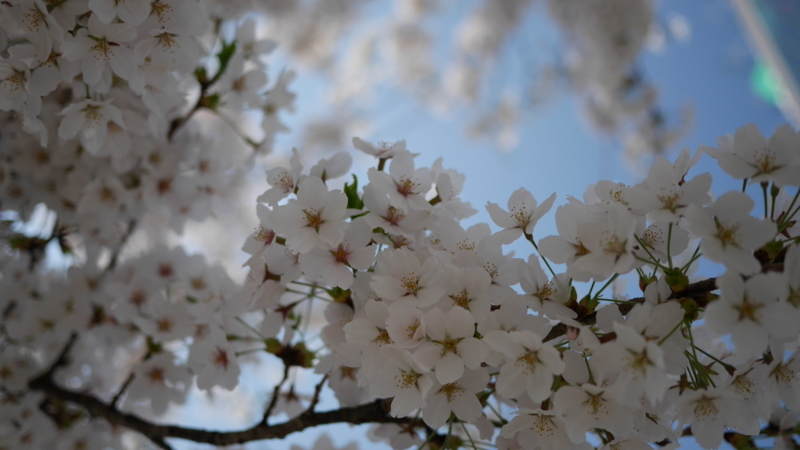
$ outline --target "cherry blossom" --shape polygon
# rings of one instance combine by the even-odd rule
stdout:
[[[508,211],[502,210],[497,204],[489,202],[486,207],[493,221],[504,230],[499,233],[497,237],[506,242],[511,242],[519,238],[522,234],[529,235],[533,235],[533,229],[539,219],[549,211],[553,204],[556,197],[554,193],[539,206],[531,193],[523,188],[521,188],[512,194],[508,201]]]
[[[430,340],[421,344],[419,348],[414,352],[414,358],[424,370],[435,370],[437,380],[444,384],[450,383],[461,377],[465,369],[477,369],[488,353],[488,349],[482,341],[473,337],[474,319],[469,312],[460,307],[455,307],[445,313],[438,309],[432,309],[424,318],[426,333]]]
[[[687,226],[691,232],[703,238],[701,246],[704,256],[712,261],[722,263],[727,267],[744,274],[751,274],[759,270],[760,266],[752,255],[753,251],[773,238],[775,234],[775,225],[767,221],[761,221],[749,215],[754,206],[754,201],[744,194],[736,192],[728,192],[717,199],[712,206],[704,209],[697,206],[690,207],[686,213]]]
[[[103,24],[97,15],[92,14],[88,21],[88,28],[82,28],[75,37],[66,39],[62,46],[63,56],[70,61],[80,61],[84,80],[88,85],[93,86],[97,85],[108,70],[113,70],[114,74],[127,81],[135,92],[143,92],[143,82],[132,51],[124,43],[136,39],[137,31],[131,25],[124,23]]]
[[[90,152],[97,153],[105,142],[109,129],[109,124],[113,123],[120,127],[124,127],[122,113],[113,103],[112,99],[100,102],[87,99],[81,102],[72,104],[59,113],[64,116],[58,129],[60,139],[70,139],[80,133],[80,139],[83,146]]]
[[[749,179],[755,182],[775,182],[780,185],[790,185],[797,186],[800,175],[800,163],[795,149],[800,141],[796,133],[789,125],[780,126],[767,141],[756,125],[751,123],[736,130],[732,143],[728,143],[720,149],[705,147],[703,151],[718,160],[720,165],[728,174],[737,179]]]
[[[274,231],[287,235],[286,245],[292,250],[298,253],[303,253],[311,250],[321,244],[326,244],[330,246],[338,246],[344,237],[344,232],[348,225],[344,221],[347,198],[341,191],[337,190],[330,191],[318,177],[308,177],[302,181],[298,187],[297,199],[275,208],[272,218]]]

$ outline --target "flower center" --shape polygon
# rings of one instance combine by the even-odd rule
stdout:
[[[524,203],[523,203],[521,207],[514,207],[510,208],[510,214],[512,219],[517,223],[520,228],[525,229],[530,221],[530,216],[528,213]]]
[[[408,389],[416,386],[417,381],[422,375],[412,372],[405,372],[400,375],[394,378],[399,380],[397,386],[404,389]]]
[[[714,416],[718,415],[718,411],[712,400],[706,397],[702,397],[697,403],[695,409],[695,414],[697,417]]]
[[[517,366],[524,364],[526,367],[525,371],[528,373],[532,372],[532,369],[535,369],[540,362],[538,358],[538,351],[529,351],[521,356],[517,357]]]
[[[420,278],[412,272],[407,276],[400,279],[402,287],[406,289],[408,295],[416,295],[421,288],[419,285]]]
[[[406,197],[409,195],[416,193],[414,191],[420,184],[415,182],[411,179],[407,179],[403,176],[397,184],[397,192]]]
[[[390,205],[387,210],[387,214],[382,218],[394,226],[397,226],[400,220],[401,220],[406,216],[401,213],[398,209]]]
[[[454,339],[454,338],[447,337],[439,344],[442,346],[441,355],[442,357],[449,353],[457,354],[457,349],[458,343],[464,338],[458,338]]]
[[[378,328],[378,332],[379,330],[378,336],[372,341],[374,342],[381,346],[385,344],[389,344],[393,342],[392,341],[388,334],[387,330]]]
[[[446,397],[449,404],[455,399],[461,396],[465,389],[454,383],[450,383],[443,386],[439,391],[439,393],[443,393]]]
[[[304,218],[306,222],[306,227],[310,227],[315,229],[318,233],[321,225],[326,222],[322,218],[320,213],[314,208],[302,209],[305,216]]]
[[[223,349],[217,348],[216,352],[213,355],[213,364],[218,367],[222,367],[226,372],[230,362],[228,358],[227,354]]]
[[[717,232],[716,237],[721,243],[723,247],[727,247],[729,245],[739,247],[739,234],[738,232],[739,228],[739,224],[732,225],[728,225],[719,221],[715,216],[714,220],[717,227]]]
[[[163,369],[158,367],[154,367],[147,373],[147,377],[150,381],[152,383],[164,384],[165,380],[164,371]]]
[[[761,150],[756,152],[755,157],[755,164],[750,164],[758,170],[756,175],[767,174],[775,171],[780,168],[775,163],[776,157],[773,151],[769,148],[765,148]]]
[[[739,321],[746,319],[757,323],[759,322],[760,314],[757,313],[765,305],[756,303],[750,302],[746,296],[740,306],[734,308],[739,311]]]
[[[340,244],[335,251],[331,251],[331,253],[334,257],[334,258],[337,263],[346,264],[348,263],[348,258],[349,254],[348,251],[343,248],[342,244]]]
[[[269,230],[260,225],[254,238],[256,240],[263,243],[265,245],[270,245],[275,238],[275,234],[273,230]]]
[[[448,295],[453,301],[453,305],[459,306],[469,311],[469,305],[472,299],[469,297],[469,293],[465,290],[462,291],[455,295]]]

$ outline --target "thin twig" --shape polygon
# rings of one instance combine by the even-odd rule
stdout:
[[[287,381],[289,375],[290,365],[285,365],[283,377],[281,381],[275,386],[270,402],[267,407],[260,423],[266,426],[268,419],[276,405],[280,394],[280,390],[285,382]]]
[[[325,374],[318,384],[315,387],[314,393],[308,408],[303,414],[312,414],[316,405],[319,401],[320,394],[323,386],[325,382],[326,382],[328,378],[328,374]]]
[[[134,372],[131,372],[118,391],[111,400],[110,405],[116,407],[119,400],[122,395],[126,390],[133,380],[134,376]]]
[[[122,249],[125,245],[132,234],[135,228],[137,223],[135,219],[131,219],[128,223],[127,228],[120,241],[115,248],[112,253],[109,263],[105,268],[104,273],[107,273],[111,271],[116,267],[118,260],[119,255]]]

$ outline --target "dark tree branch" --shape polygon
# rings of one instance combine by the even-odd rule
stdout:
[[[312,427],[329,424],[340,423],[360,424],[369,423],[392,423],[424,426],[418,419],[404,418],[395,418],[389,415],[391,399],[380,399],[371,403],[325,412],[314,412],[308,411],[289,421],[271,426],[264,423],[259,423],[250,428],[241,431],[223,432],[188,428],[172,425],[155,424],[131,414],[119,411],[113,404],[108,404],[91,395],[68,390],[56,385],[53,379],[54,372],[68,361],[68,354],[78,335],[73,334],[64,349],[49,369],[41,375],[29,382],[29,388],[43,392],[49,397],[81,406],[93,416],[105,419],[112,425],[124,427],[141,433],[163,449],[170,449],[164,438],[177,438],[220,446],[239,444],[259,440],[280,439],[290,434]]]
[[[281,439],[290,434],[312,427],[337,423],[363,424],[368,423],[388,423],[409,424],[416,420],[409,418],[394,418],[388,414],[391,400],[380,399],[370,403],[331,411],[303,414],[291,420],[270,426],[262,423],[241,431],[222,432],[188,428],[172,425],[155,424],[131,414],[121,412],[113,406],[105,403],[90,395],[67,390],[56,385],[49,376],[41,376],[28,383],[31,389],[43,391],[46,395],[82,406],[92,415],[104,419],[113,425],[127,428],[139,432],[164,449],[164,438],[177,438],[220,446],[225,446],[267,439]]]

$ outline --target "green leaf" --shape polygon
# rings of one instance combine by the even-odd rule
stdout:
[[[364,208],[364,202],[358,194],[358,181],[356,175],[352,175],[354,180],[352,184],[345,183],[344,188],[344,193],[346,194],[348,201],[347,208],[360,210]]]
[[[229,43],[222,42],[222,48],[218,54],[217,53],[217,58],[220,64],[218,74],[222,74],[226,69],[229,63],[237,48],[237,44],[235,40]]]
[[[208,83],[208,75],[207,71],[205,67],[199,67],[195,70],[194,74],[198,82],[202,85],[204,85]]]

